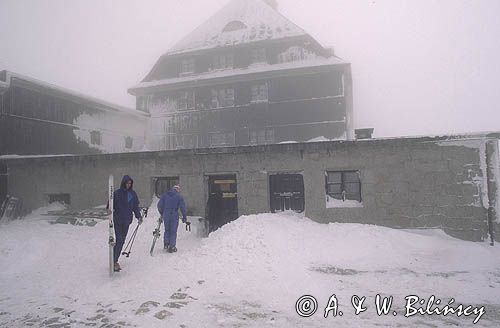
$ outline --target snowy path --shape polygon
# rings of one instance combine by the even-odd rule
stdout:
[[[466,242],[451,238],[438,231],[422,232],[402,231],[367,225],[349,224],[320,225],[298,215],[287,214],[266,214],[243,217],[202,240],[180,227],[179,252],[174,254],[163,253],[160,242],[153,258],[148,254],[157,215],[152,213],[140,228],[130,258],[120,258],[123,271],[109,279],[107,269],[107,224],[102,222],[93,227],[53,224],[36,217],[0,225],[0,327],[127,327],[299,327],[303,326],[326,327],[441,327],[445,326],[476,327],[500,327],[500,246],[491,247],[487,244]],[[476,316],[415,315],[405,319],[406,296],[413,294],[427,299],[433,294],[446,305],[451,297],[458,303],[479,308],[484,305],[485,313],[476,325],[472,323]],[[318,303],[318,311],[309,318],[300,317],[295,310],[295,302],[305,294],[314,296]],[[373,300],[377,294],[394,297],[390,314],[378,317]],[[336,295],[342,316],[323,318],[324,310],[332,293]],[[366,311],[356,316],[350,300],[353,295],[366,296]]]

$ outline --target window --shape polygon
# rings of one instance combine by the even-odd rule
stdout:
[[[223,29],[223,32],[230,32],[238,30],[247,28],[247,27],[243,22],[234,20],[236,21],[234,21],[229,22]]]
[[[264,48],[258,48],[256,49],[252,49],[251,56],[251,63],[265,63],[267,62],[266,55],[266,49]]]
[[[137,109],[141,111],[148,112],[149,102],[150,102],[149,97],[150,96],[138,96],[136,99],[136,103]]]
[[[195,107],[195,96],[194,91],[190,90],[192,91],[183,91],[179,92],[176,103],[177,105],[177,109],[180,110],[194,109]]]
[[[278,59],[280,63],[284,63],[288,62],[299,61],[306,59],[307,57],[311,55],[311,53],[302,47],[296,46],[292,46],[285,51],[279,54]]]
[[[329,197],[342,202],[350,201],[354,201],[361,202],[361,185],[360,180],[359,171],[327,171],[325,175],[325,185],[326,193]],[[329,198],[327,197],[327,202]]]
[[[188,59],[183,59],[181,60],[180,75],[187,75],[191,74],[195,72],[195,62],[194,58],[186,58]]]
[[[167,149],[193,149],[198,147],[198,135],[192,134],[186,134],[184,135],[174,135],[166,136],[166,141]]]
[[[233,88],[223,88],[221,89],[212,89],[211,93],[212,93],[211,107],[213,108],[228,107],[233,107],[235,103],[234,90]]]
[[[154,182],[155,194],[157,197],[161,197],[163,193],[170,190],[173,186],[179,183],[179,177],[160,177],[152,179]]]
[[[267,83],[260,83],[262,84],[257,84],[252,86],[252,91],[251,102],[253,103],[264,102],[268,102],[268,87]]]
[[[235,132],[217,132],[215,133],[211,133],[210,136],[210,145],[211,147],[218,146],[230,146],[235,145]]]
[[[233,54],[229,53],[230,54],[223,54],[215,55],[213,59],[212,71],[213,70],[233,69]]]
[[[60,203],[67,205],[69,205],[71,204],[70,199],[70,194],[65,193],[62,193],[58,194],[49,194],[48,197],[49,204],[57,202]]]
[[[274,129],[266,129],[264,130],[254,130],[250,131],[249,141],[250,145],[265,144],[269,144],[274,143],[275,138],[274,133]]]
[[[92,145],[101,145],[102,141],[101,132],[99,131],[91,131],[90,134],[90,140]]]
[[[131,149],[133,145],[133,138],[129,136],[125,137],[125,148],[127,149]]]

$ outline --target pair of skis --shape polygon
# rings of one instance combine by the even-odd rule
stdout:
[[[108,239],[109,253],[109,275],[112,276],[115,271],[114,268],[114,247],[116,243],[114,228],[113,216],[114,206],[113,202],[114,194],[114,179],[113,175],[110,175],[108,181],[108,199],[109,219],[109,235]],[[135,239],[139,225],[138,224],[127,245],[124,252],[121,254],[129,257],[133,243]],[[141,213],[143,219],[147,217],[148,213],[148,208],[141,208]]]
[[[156,242],[160,236],[161,234],[160,230],[163,220],[161,214],[159,218],[158,217],[157,227],[154,229],[153,234],[153,240],[152,245],[150,249],[150,255],[153,256],[153,252],[155,247]]]
[[[114,185],[114,180],[113,175],[110,175],[108,181],[108,207],[110,211],[109,218],[109,236],[108,240],[109,248],[109,275],[112,276],[114,272],[114,247],[116,243],[114,232],[113,213],[114,207],[113,209]]]
[[[114,272],[114,247],[116,243],[114,231],[113,214],[113,208],[114,186],[114,180],[113,175],[110,175],[108,181],[108,207],[110,211],[109,218],[109,236],[108,240],[109,250],[109,273],[111,277]],[[153,232],[153,240],[152,245],[150,249],[150,254],[152,257],[156,242],[160,236],[161,232],[160,228],[163,221],[161,215],[158,220],[157,226]],[[190,222],[186,222],[186,230],[190,230]],[[147,216],[147,210],[144,215]]]
[[[114,247],[116,243],[114,231],[113,214],[113,208],[114,186],[114,179],[113,175],[110,175],[108,181],[108,207],[110,212],[109,217],[109,236],[108,240],[109,250],[109,275],[112,276],[114,272]],[[158,224],[156,228],[153,233],[153,242],[150,251],[152,257],[155,245],[157,240],[160,236],[160,229],[162,221],[161,216],[158,221]]]
[[[150,255],[153,256],[153,253],[157,239],[159,238],[161,234],[160,230],[163,219],[161,215],[160,216],[158,219],[157,227],[154,229],[153,234],[153,240],[152,245],[150,249]],[[186,231],[191,231],[191,223],[188,221],[185,222],[186,226]]]

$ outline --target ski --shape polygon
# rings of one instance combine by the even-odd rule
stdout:
[[[113,250],[115,243],[114,227],[113,220],[113,210],[114,184],[114,180],[113,175],[110,175],[108,182],[108,207],[110,211],[109,218],[109,237],[108,241],[109,247],[109,275],[112,276],[114,271],[114,265]]]
[[[152,245],[150,251],[150,255],[153,256],[153,252],[154,250],[155,244],[157,240],[160,236],[160,230],[162,222],[163,221],[161,215],[158,220],[158,224],[154,231],[153,232],[153,240]]]

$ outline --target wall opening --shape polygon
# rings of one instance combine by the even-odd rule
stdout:
[[[234,174],[227,175],[213,175],[208,177],[208,199],[206,209],[206,217],[209,222],[209,232],[215,231],[222,226],[238,218],[237,184],[236,175]]]
[[[287,210],[291,210],[299,213],[304,211],[305,207],[305,197],[303,176],[300,174],[277,174],[269,176],[270,196],[271,213],[279,212]]]

